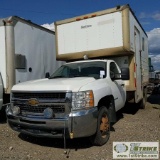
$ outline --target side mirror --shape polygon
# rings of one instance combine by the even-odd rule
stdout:
[[[50,73],[48,72],[46,72],[45,77],[45,78],[49,78],[50,77]]]
[[[129,68],[121,68],[121,79],[124,80],[129,80],[130,78]]]
[[[115,76],[114,72],[110,71],[110,77],[113,81],[114,80]]]

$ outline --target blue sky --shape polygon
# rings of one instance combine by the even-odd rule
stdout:
[[[149,43],[149,53],[152,58],[152,61],[156,69],[160,69],[160,0],[28,0],[24,1],[20,0],[0,0],[0,18],[4,18],[6,17],[15,15],[31,21],[40,25],[47,24],[51,24],[55,21],[73,17],[76,16],[102,10],[109,8],[114,7],[118,5],[129,4],[148,35]]]

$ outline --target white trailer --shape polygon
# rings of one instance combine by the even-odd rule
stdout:
[[[55,47],[55,34],[53,31],[49,30],[29,21],[23,19],[19,17],[13,16],[8,18],[0,19],[0,75],[1,73],[0,80],[0,111],[4,100],[4,103],[8,103],[9,96],[12,86],[18,83],[26,81],[35,79],[44,78],[46,73],[51,73],[55,71],[62,63],[56,61]]]
[[[115,60],[120,67],[129,67],[130,71],[130,80],[125,82],[127,90],[127,97],[128,101],[133,101],[137,103],[145,97],[146,91],[146,87],[148,83],[149,74],[148,69],[148,40],[147,35],[143,29],[141,25],[135,16],[129,5],[119,6],[115,8],[105,10],[64,20],[55,23],[56,36],[57,52],[57,59],[69,61],[73,60],[82,59],[85,54],[89,58],[93,58],[100,57]]]

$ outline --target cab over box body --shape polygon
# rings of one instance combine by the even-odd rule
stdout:
[[[143,95],[143,88],[147,87],[149,77],[148,66],[148,40],[147,35],[143,29],[141,25],[128,5],[118,7],[101,11],[64,20],[56,22],[55,25],[56,37],[57,59],[62,60],[70,61],[75,60],[82,59],[85,54],[89,58],[101,58],[114,59],[120,67],[129,67],[130,73],[130,80],[125,82],[128,94],[128,100],[133,100],[137,103],[142,99]]]
[[[56,52],[57,60],[63,60],[69,62],[61,66],[49,79],[33,81],[16,85],[12,89],[11,104],[7,109],[7,115],[9,124],[11,128],[17,131],[35,136],[64,137],[64,143],[66,137],[70,138],[89,137],[92,143],[98,145],[103,145],[109,139],[110,129],[110,122],[116,122],[116,112],[122,108],[127,100],[137,103],[141,101],[144,108],[146,100],[146,86],[148,82],[148,57],[147,36],[129,6],[125,5],[103,11],[93,13],[61,21],[55,22],[56,48]]]

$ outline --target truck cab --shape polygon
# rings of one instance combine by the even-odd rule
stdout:
[[[102,145],[109,139],[110,122],[116,121],[116,112],[124,106],[126,99],[126,92],[124,82],[122,79],[126,79],[127,73],[123,74],[117,64],[112,60],[85,60],[75,62],[67,63],[63,65],[47,79],[44,79],[26,82],[15,85],[12,89],[11,104],[7,109],[8,122],[11,128],[17,131],[35,136],[59,137],[63,137],[64,135],[69,138],[90,137],[93,144]]]

